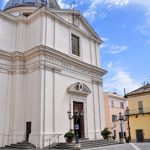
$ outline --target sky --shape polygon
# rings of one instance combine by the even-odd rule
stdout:
[[[150,0],[58,0],[60,7],[66,9],[70,9],[74,8],[80,11],[87,20],[98,34],[103,41],[103,43],[100,47],[100,52],[101,54],[100,59],[101,63],[101,67],[109,72],[104,76],[104,84],[103,82],[105,92],[115,92],[120,95],[124,95],[124,87],[127,93],[136,89],[142,86],[145,81],[145,83],[150,82]],[[4,5],[9,0],[0,0],[0,8],[3,9]]]

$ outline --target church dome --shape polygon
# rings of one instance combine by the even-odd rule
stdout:
[[[17,7],[29,6],[34,7],[46,6],[50,8],[56,9],[60,9],[60,8],[56,0],[9,0],[6,5],[4,9],[6,10],[7,9]]]

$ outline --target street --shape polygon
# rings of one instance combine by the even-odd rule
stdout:
[[[93,148],[88,150],[150,150],[150,143],[131,143],[129,144],[125,144],[115,145],[98,148]]]

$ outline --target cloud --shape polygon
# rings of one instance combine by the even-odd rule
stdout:
[[[142,6],[146,8],[150,8],[150,1],[148,0],[131,0],[129,1],[131,5],[132,4]]]
[[[150,35],[150,19],[146,19],[148,20],[144,23],[145,24],[139,25],[134,29],[134,31],[138,31],[142,34],[146,35]]]
[[[112,60],[111,62],[108,63],[107,68],[110,69],[112,68],[113,64]]]
[[[107,68],[108,72],[105,77],[104,80],[104,91],[109,92],[116,92],[117,94],[124,95],[124,88],[126,89],[126,93],[128,93],[140,87],[140,83],[135,80],[130,74],[128,71],[125,70],[128,68],[122,67],[122,60],[117,60],[119,61],[110,61],[106,66],[106,70]]]
[[[125,88],[127,93],[132,91],[138,88],[139,88],[139,86],[140,84],[131,77],[130,73],[126,72],[121,69],[118,69],[114,71],[113,69],[113,73],[110,77],[110,74],[108,79],[108,76],[107,79],[104,79],[104,90],[108,92],[116,92],[121,95],[125,94],[124,93],[124,88]],[[107,65],[109,66],[107,67],[112,67],[112,63],[111,63]]]
[[[129,4],[129,0],[106,0],[106,4],[109,5],[122,6],[128,5]]]
[[[110,46],[107,52],[111,54],[117,54],[127,50],[129,48],[126,46],[121,46],[113,45],[111,46]]]
[[[120,6],[127,5],[129,0],[91,0],[90,3],[89,8],[83,13],[84,17],[90,18],[90,19],[94,20],[97,14],[99,14],[99,17],[102,19],[108,16],[107,15],[107,14],[110,10],[113,5],[118,6]],[[107,6],[107,10],[108,12],[100,10],[101,9],[98,9],[101,4],[102,6],[102,4],[106,6]]]
[[[102,41],[106,42],[107,41],[110,39],[103,37],[101,37]]]
[[[111,54],[118,54],[123,52],[127,50],[128,48],[128,46],[122,45],[117,45],[111,44],[109,43],[109,39],[104,37],[101,37],[102,41],[104,41],[104,42],[101,46],[101,48],[105,48],[106,49],[106,53]]]
[[[100,45],[100,49],[101,48],[107,47],[107,44],[106,43],[110,40],[108,38],[102,37],[101,36],[101,40],[104,42]]]
[[[63,0],[59,0],[57,1],[59,5],[62,9],[67,9],[71,8],[71,5],[70,5],[66,2]]]
[[[112,7],[123,7],[129,5],[134,5],[139,6],[143,8],[143,11],[145,11],[145,15],[150,15],[150,1],[148,0],[89,0],[89,6],[87,10],[83,13],[84,17],[88,18],[92,20],[94,20],[96,18],[97,14],[101,14],[99,16],[103,18],[107,17],[107,13],[111,10]],[[107,7],[107,9],[106,10],[102,12],[100,8],[99,10],[100,5],[101,7],[102,5]]]
[[[97,10],[98,7],[96,7],[100,4],[102,4],[100,3],[104,0],[93,0],[88,9],[89,10],[86,10],[83,14],[83,16],[88,18],[95,19],[96,14]]]

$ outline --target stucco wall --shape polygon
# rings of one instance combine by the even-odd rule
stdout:
[[[144,140],[150,140],[150,132],[149,128],[150,116],[149,114],[139,114],[138,105],[138,101],[142,101],[143,103],[143,111],[147,113],[149,113],[150,111],[150,94],[148,93],[146,94],[141,94],[134,96],[129,97],[128,99],[129,109],[129,113],[135,112],[136,114],[132,116],[130,116],[130,121],[131,133],[131,137],[133,141],[136,141],[137,139],[136,134],[136,130],[138,129],[142,129],[144,134]]]
[[[126,110],[127,104],[127,100],[122,97],[116,94],[108,93],[104,93],[104,97],[105,109],[105,118],[106,128],[107,126],[112,133],[112,137],[113,135],[113,130],[116,130],[116,139],[119,140],[120,125],[120,121],[118,120],[119,118],[119,114],[121,111],[122,115],[124,115]],[[126,132],[126,136],[128,136],[128,128],[127,121],[125,121],[124,120],[123,125],[124,132]],[[112,122],[112,115],[116,115],[117,117],[117,118],[116,122]],[[123,102],[124,104],[124,108],[120,108],[120,102]],[[114,103],[114,107],[112,107],[111,103],[112,99]]]
[[[66,22],[63,20],[61,20],[61,17],[65,16],[69,19],[70,14],[66,13],[61,16],[60,14],[60,19],[56,19],[55,17],[48,13],[42,14],[38,14],[29,18],[22,15],[17,16],[19,17],[13,16],[11,21],[8,17],[1,15],[0,16],[0,49],[3,50],[10,52],[18,51],[21,52],[25,52],[34,47],[40,45],[44,45],[50,47],[54,49],[62,52],[73,57],[75,57],[85,62],[96,66],[100,66],[100,55],[99,44],[92,36],[90,32],[87,28],[85,24],[83,24],[81,20],[80,24],[84,25],[84,29],[79,27],[77,28],[73,26],[68,24],[69,20]],[[79,57],[72,55],[71,36],[71,34],[74,34],[80,38],[80,50],[81,56]],[[86,33],[85,31],[86,28]]]

